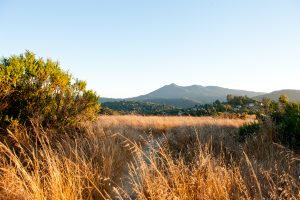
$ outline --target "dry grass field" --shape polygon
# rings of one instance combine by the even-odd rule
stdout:
[[[209,117],[154,117],[132,116],[100,116],[96,122],[87,122],[82,124],[80,128],[73,129],[43,130],[37,126],[34,133],[37,137],[31,138],[27,132],[21,130],[17,133],[12,133],[0,143],[0,199],[300,199],[300,161],[299,156],[279,145],[271,142],[270,138],[274,131],[271,123],[266,123],[261,129],[259,135],[242,143],[238,139],[238,128],[244,124],[255,120],[250,118],[246,120],[236,119],[220,119]]]
[[[151,128],[162,129],[160,130],[167,129],[178,127],[198,126],[205,125],[220,125],[233,126],[238,127],[245,123],[245,120],[239,119],[221,119],[210,117],[198,117],[180,116],[182,117],[174,116],[147,116],[127,115],[119,116],[102,116],[98,119],[101,121],[101,125],[105,127],[116,126],[120,127],[125,126],[144,129]],[[252,121],[254,118],[249,117],[246,122]]]

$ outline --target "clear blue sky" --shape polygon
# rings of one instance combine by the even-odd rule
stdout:
[[[287,88],[300,89],[300,0],[294,0],[201,0],[194,1],[184,0],[134,0],[72,1],[54,0],[48,1],[0,0],[0,56],[7,56],[23,53],[27,49],[42,57],[60,61],[62,67],[70,72],[77,78],[87,80],[89,88],[96,90],[100,96],[111,97],[129,97],[147,93],[164,85],[174,83],[181,85],[216,85],[231,88],[270,92],[269,91]]]

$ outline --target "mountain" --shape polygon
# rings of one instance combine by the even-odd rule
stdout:
[[[173,83],[174,84],[166,85],[154,91],[147,94],[132,98],[127,100],[143,101],[159,103],[163,103],[180,107],[189,107],[194,105],[199,104],[211,103],[218,99],[218,100],[222,101],[226,101],[226,95],[231,94],[237,96],[243,96],[247,95],[248,97],[252,97],[264,94],[264,93],[248,91],[243,90],[239,90],[224,88],[216,86],[206,86],[206,87],[199,85],[183,86],[179,86]]]
[[[141,100],[148,99],[146,100],[155,99],[186,99],[196,101],[200,103],[210,103],[218,99],[221,101],[225,101],[228,94],[230,94],[238,96],[242,96],[247,95],[248,97],[252,97],[264,94],[264,93],[255,92],[242,90],[239,90],[224,88],[216,86],[206,86],[206,87],[199,85],[183,86],[179,86],[173,83],[173,84],[163,86],[163,87],[156,90],[148,94],[132,98],[131,99],[137,100]]]
[[[231,94],[237,96],[243,96],[247,95],[248,97],[252,97],[264,94],[264,93],[248,91],[243,90],[239,90],[224,88],[216,86],[206,86],[206,87],[199,85],[183,86],[179,86],[173,83],[174,84],[166,85],[154,91],[147,94],[131,98],[123,99],[113,99],[105,98],[100,101],[102,102],[119,101],[123,100],[128,101],[139,101],[156,103],[170,105],[175,106],[179,108],[186,108],[201,104],[210,103],[214,102],[215,100],[226,101],[226,95]]]
[[[108,102],[133,101],[136,101],[152,103],[174,106],[178,108],[187,108],[192,107],[196,105],[215,102],[215,100],[226,101],[226,95],[231,94],[237,96],[243,96],[247,95],[249,97],[257,100],[261,100],[263,98],[269,98],[272,100],[277,101],[280,95],[284,94],[288,96],[290,102],[300,102],[300,90],[291,90],[289,89],[276,91],[269,93],[265,93],[257,92],[242,90],[231,89],[215,86],[206,86],[197,85],[185,86],[181,86],[174,84],[166,85],[154,91],[147,94],[131,98],[119,99],[105,98],[101,98],[101,103]]]
[[[270,98],[271,100],[278,101],[278,98],[282,95],[287,95],[289,99],[290,102],[300,102],[300,90],[296,90],[286,89],[284,90],[280,90],[265,94],[254,97],[254,99],[259,100],[261,100],[263,98]]]

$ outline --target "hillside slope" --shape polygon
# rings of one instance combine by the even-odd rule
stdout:
[[[265,94],[254,97],[254,99],[259,100],[263,99],[264,98],[270,98],[271,100],[278,101],[278,98],[282,95],[287,95],[289,99],[290,102],[300,102],[300,90],[296,90],[286,89],[284,90],[280,90]]]
[[[191,105],[200,104],[211,103],[216,100],[225,101],[228,94],[231,94],[237,96],[243,96],[247,95],[248,97],[252,97],[264,94],[264,93],[249,91],[224,88],[216,86],[206,86],[206,87],[199,85],[183,86],[179,86],[175,84],[169,84],[171,85],[166,85],[156,90],[145,95],[137,96],[139,97],[130,98],[130,100],[136,100],[152,102],[161,103],[165,103],[177,106],[175,105],[177,101],[187,101],[186,105],[181,103],[181,107],[185,107],[189,104]]]
[[[138,101],[155,103],[174,106],[180,108],[187,108],[192,107],[196,105],[202,104],[211,103],[217,100],[226,101],[226,95],[231,94],[237,96],[243,96],[247,95],[249,97],[253,97],[265,94],[265,93],[242,90],[231,89],[215,86],[204,86],[198,85],[184,86],[180,86],[173,83],[172,84],[166,85],[154,91],[144,95],[136,96],[138,97],[126,98],[122,99],[122,98],[115,99],[109,98],[101,98],[100,100],[102,103],[107,102],[130,101]]]

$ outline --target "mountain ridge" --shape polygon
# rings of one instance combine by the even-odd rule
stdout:
[[[174,84],[176,83],[171,83],[155,90],[147,94],[129,98],[119,99],[119,101],[123,100],[128,101],[140,101],[158,103],[170,105],[184,108],[193,106],[199,104],[211,103],[215,101],[215,100],[226,101],[226,95],[230,94],[238,96],[243,96],[247,95],[248,97],[252,97],[262,95],[266,93],[260,92],[256,92],[250,91],[225,88],[217,86],[205,86],[199,85],[181,86]],[[105,98],[100,102],[107,102],[109,98]],[[117,100],[110,99],[112,102]]]
[[[269,98],[274,101],[277,101],[280,95],[287,95],[290,101],[295,102],[300,102],[300,90],[290,89],[278,90],[268,93],[261,92],[257,92],[245,90],[232,89],[216,86],[204,86],[200,85],[180,86],[173,83],[172,84],[166,85],[151,92],[144,95],[128,98],[101,98],[101,102],[131,101],[138,101],[156,103],[174,106],[180,108],[186,108],[191,107],[202,104],[211,103],[217,100],[226,101],[226,96],[229,94],[237,96],[243,96],[247,95],[249,97],[257,100],[261,100],[263,98]]]
[[[256,92],[244,90],[233,89],[225,88],[217,86],[204,86],[200,85],[182,86],[177,85],[173,83],[172,84],[166,85],[162,87],[147,94],[138,96],[137,97],[129,98],[130,99],[137,100],[159,98],[167,98],[169,99],[174,98],[178,98],[189,99],[199,101],[205,103],[213,102],[215,100],[219,98],[219,100],[226,100],[226,97],[228,94],[244,96],[245,95],[252,97],[262,95],[266,93],[260,92]]]
[[[300,90],[292,89],[281,89],[283,90],[278,90],[268,93],[254,97],[254,99],[258,100],[262,100],[264,98],[268,98],[274,101],[278,101],[278,99],[280,96],[281,95],[287,95],[289,99],[289,101],[294,102],[300,102]]]

